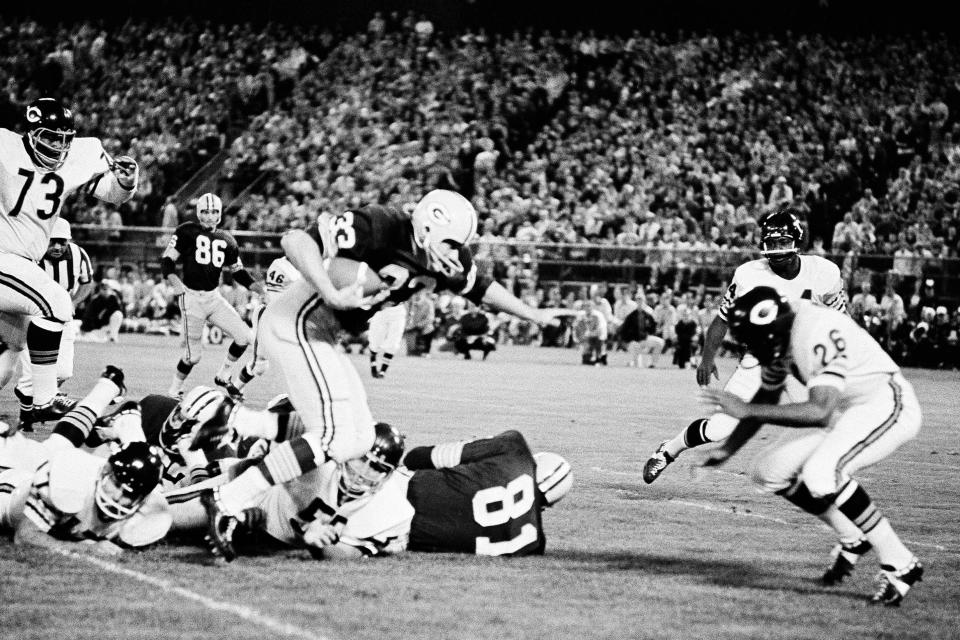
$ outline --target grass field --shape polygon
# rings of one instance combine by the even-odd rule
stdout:
[[[244,557],[228,565],[211,561],[202,549],[169,543],[115,560],[20,549],[0,539],[0,638],[8,640],[186,638],[266,639],[537,638],[958,638],[960,618],[960,443],[958,437],[960,375],[946,372],[908,371],[926,414],[920,437],[858,478],[925,565],[928,573],[899,610],[867,606],[878,566],[874,555],[867,556],[850,582],[828,590],[817,585],[834,539],[817,521],[777,498],[756,493],[746,473],[757,450],[782,433],[771,429],[719,471],[697,469],[702,453],[688,452],[653,485],[644,485],[639,474],[643,462],[656,445],[703,412],[696,403],[693,373],[670,368],[639,370],[624,367],[625,355],[615,353],[608,368],[583,367],[576,351],[504,347],[485,362],[458,360],[443,352],[428,359],[398,358],[386,379],[372,380],[357,355],[376,417],[402,427],[412,446],[517,428],[536,450],[555,450],[571,460],[577,480],[571,494],[543,517],[548,539],[546,556],[511,560],[423,554],[334,565],[313,562],[305,552],[283,551]],[[125,337],[122,345],[77,344],[77,375],[67,388],[76,395],[110,362],[126,370],[130,398],[164,390],[179,353],[174,338]],[[210,348],[190,380],[209,384],[225,347]],[[280,389],[268,376],[250,386],[250,403],[263,402]],[[0,414],[16,414],[10,391],[5,389]],[[725,360],[720,374],[728,374],[735,363]]]

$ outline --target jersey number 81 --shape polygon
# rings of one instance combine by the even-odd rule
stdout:
[[[534,484],[531,475],[525,474],[514,479],[504,487],[490,487],[477,492],[472,501],[474,521],[482,527],[496,527],[526,515],[534,506]],[[537,529],[533,524],[527,523],[522,526],[519,534],[511,539],[492,543],[489,537],[477,537],[475,554],[480,555],[503,555],[513,553],[537,540]]]

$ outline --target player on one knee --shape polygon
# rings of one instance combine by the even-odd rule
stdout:
[[[4,316],[0,328],[8,353],[0,361],[0,382],[10,377],[10,364],[24,347],[28,349],[32,372],[33,403],[32,421],[37,422],[57,418],[70,409],[69,403],[54,403],[57,389],[57,360],[64,324],[72,320],[74,309],[68,292],[37,264],[46,251],[63,202],[82,188],[100,200],[118,205],[132,198],[137,189],[138,167],[134,159],[124,156],[113,160],[105,151],[100,140],[92,137],[75,138],[74,114],[56,99],[40,98],[30,103],[25,112],[27,133],[23,135],[4,129],[0,129],[0,267],[0,311]],[[19,327],[10,318],[22,321]]]
[[[232,339],[227,355],[215,377],[215,383],[234,393],[230,379],[233,365],[243,354],[253,338],[251,329],[219,292],[221,273],[225,269],[231,273],[235,282],[262,295],[264,291],[263,285],[255,281],[242,264],[237,243],[230,233],[217,229],[222,217],[222,203],[219,197],[210,192],[199,197],[196,207],[197,222],[189,221],[180,225],[176,230],[163,254],[161,265],[163,275],[177,293],[183,321],[183,343],[186,351],[178,363],[168,392],[171,397],[178,397],[182,392],[184,381],[201,357],[203,328],[207,322],[216,325],[230,335]],[[178,261],[182,266],[183,279],[175,273]]]
[[[66,220],[59,218],[54,225],[48,249],[39,264],[49,276],[69,293],[74,307],[86,299],[93,289],[91,262],[86,252],[80,246],[73,242],[70,226]],[[25,352],[21,352],[21,376],[14,390],[20,405],[19,429],[25,431],[33,431],[33,396],[32,371],[29,355]],[[58,387],[73,376],[74,350],[76,331],[72,321],[64,324],[57,362],[57,379]]]
[[[827,585],[837,584],[850,574],[859,557],[874,548],[880,560],[882,583],[870,602],[897,607],[911,587],[923,577],[923,567],[851,474],[884,459],[918,434],[923,419],[915,391],[883,348],[846,314],[802,300],[792,303],[775,289],[761,285],[740,297],[727,314],[732,335],[748,348],[761,364],[764,389],[781,389],[788,377],[796,377],[810,391],[808,400],[786,404],[748,403],[729,391],[702,390],[702,400],[740,421],[726,443],[707,461],[708,467],[724,463],[765,423],[802,428],[809,434],[767,451],[758,464],[753,478],[766,490],[775,493],[828,524],[839,537],[832,564],[820,580]]]
[[[708,386],[711,377],[718,377],[714,358],[727,332],[728,313],[736,299],[757,286],[772,286],[785,294],[790,302],[809,299],[845,312],[846,300],[839,268],[827,259],[817,256],[799,254],[805,234],[800,218],[793,209],[787,208],[766,215],[759,220],[761,258],[744,263],[735,270],[732,281],[721,303],[719,312],[706,332],[701,361],[697,369],[697,381],[700,386]],[[697,419],[669,440],[663,441],[646,462],[643,471],[643,480],[651,484],[685,450],[711,442],[718,442],[728,437],[739,421],[719,412],[707,418]],[[723,388],[748,401],[753,400],[761,390],[760,369],[756,359],[747,351]],[[804,393],[802,387],[790,385],[785,392],[795,401],[802,398],[792,396]],[[765,402],[770,398],[760,397]]]

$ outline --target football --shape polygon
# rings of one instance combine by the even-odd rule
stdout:
[[[348,258],[338,256],[324,260],[324,265],[334,286],[339,289],[357,283],[362,284],[364,297],[369,296],[382,290],[385,286],[379,275],[369,267],[366,263]]]

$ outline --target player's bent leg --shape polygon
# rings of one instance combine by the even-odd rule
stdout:
[[[234,308],[230,306],[223,297],[218,295],[214,300],[212,310],[210,314],[210,322],[219,327],[231,336],[232,342],[228,348],[228,352],[215,377],[217,384],[226,387],[230,386],[233,367],[237,361],[245,352],[249,344],[253,342],[254,338],[252,330],[242,319]]]
[[[898,374],[890,379],[887,386],[860,404],[852,406],[843,413],[804,465],[802,475],[812,492],[829,498],[844,515],[856,524],[877,553],[885,581],[871,602],[898,605],[914,582],[919,581],[923,569],[911,551],[905,546],[866,492],[849,474],[882,460],[918,433],[921,419],[919,405],[909,384]]]
[[[261,335],[262,316],[267,306],[262,304],[253,314],[253,336],[251,360],[239,369],[238,373],[232,380],[233,387],[241,394],[246,385],[256,377],[264,374],[268,367],[268,362],[263,352]]]
[[[69,447],[78,448],[86,442],[95,422],[114,399],[125,392],[123,371],[112,365],[108,365],[97,382],[87,395],[59,420],[51,435],[43,444],[49,448],[54,449]]]

